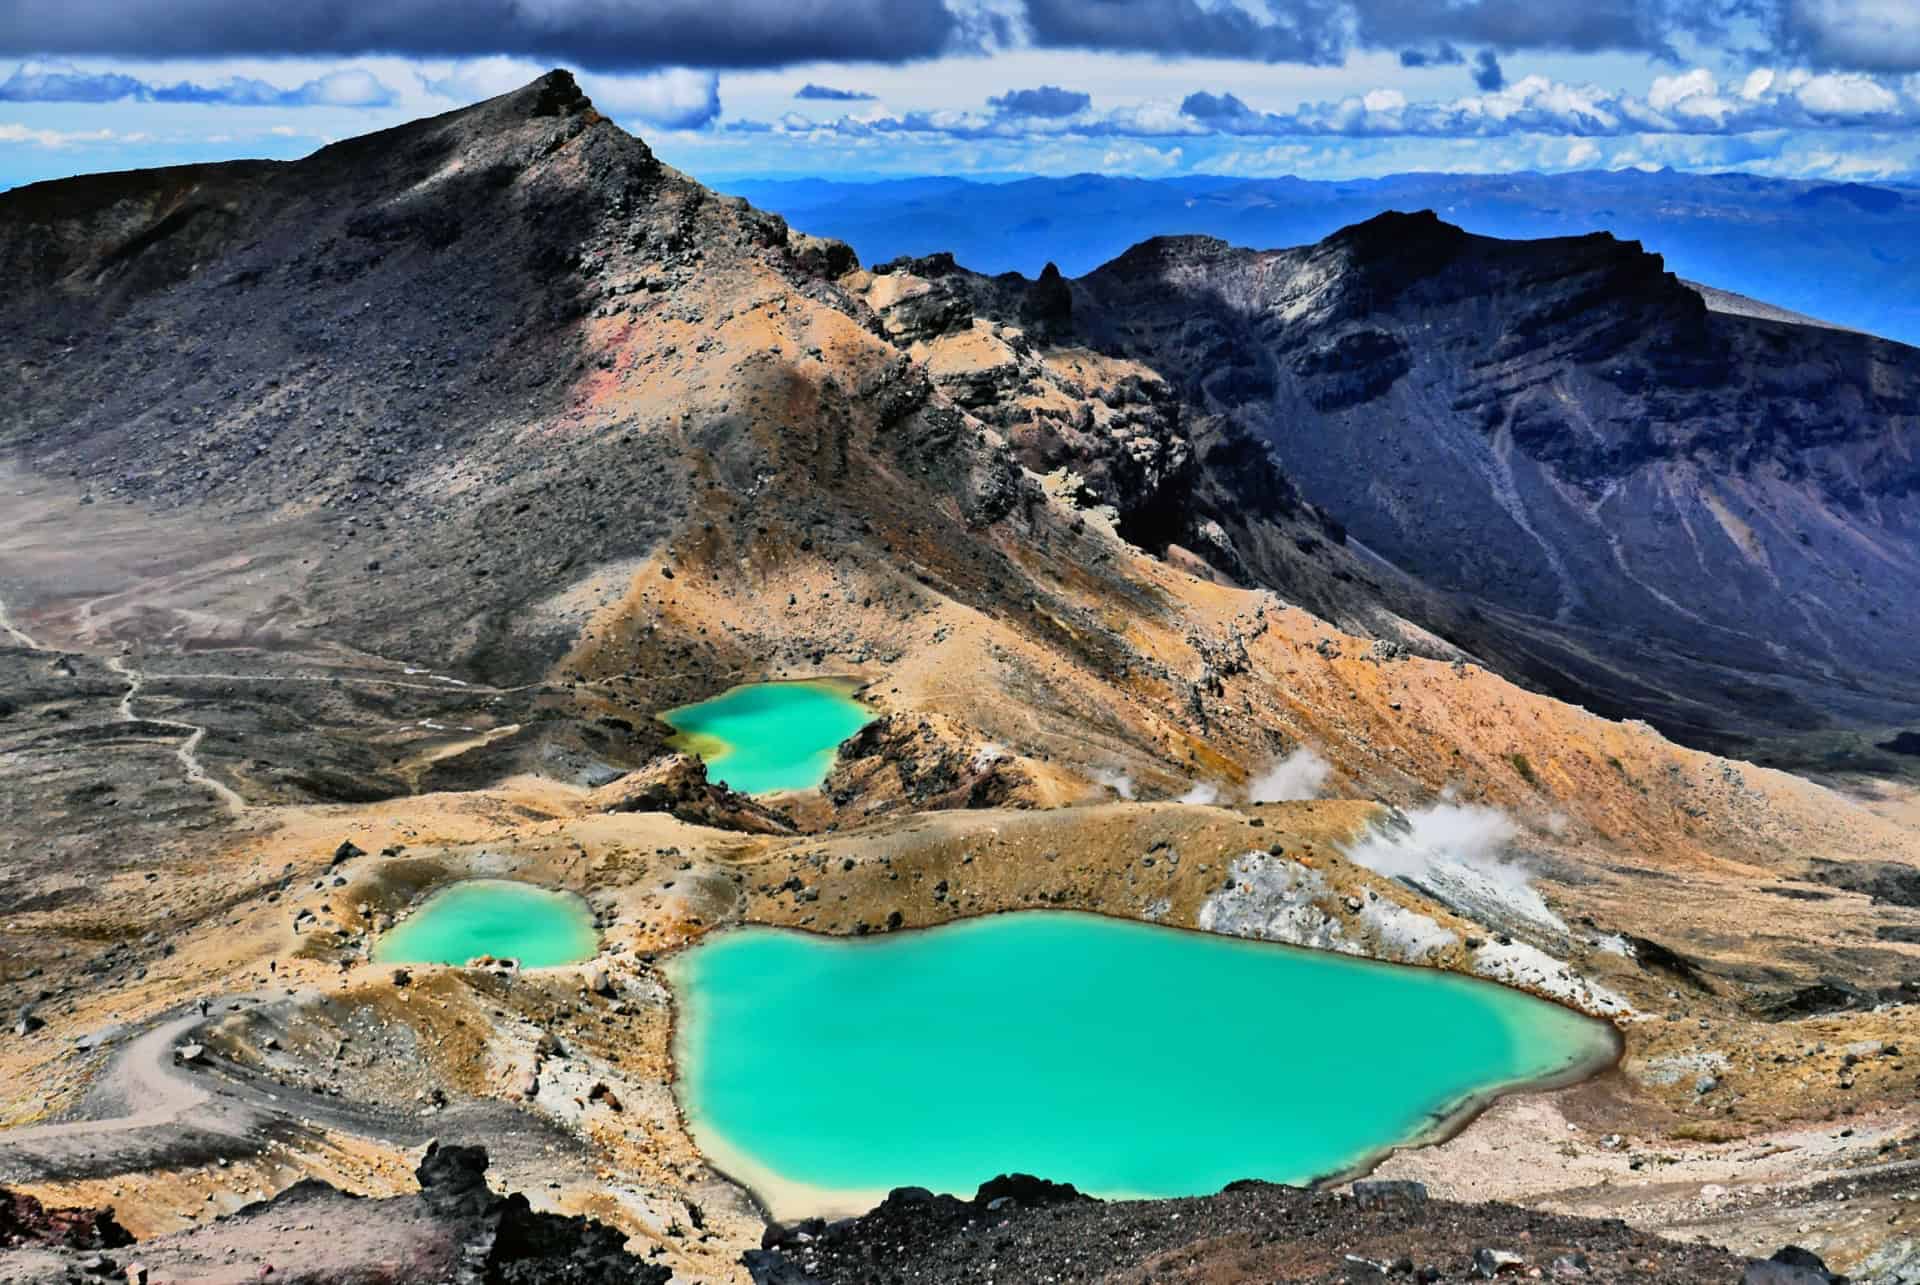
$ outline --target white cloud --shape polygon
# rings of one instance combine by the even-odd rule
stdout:
[[[656,73],[630,75],[581,73],[578,81],[599,110],[612,117],[670,129],[700,129],[720,116],[719,79],[714,73],[673,67]],[[467,60],[420,76],[427,91],[455,103],[467,103],[507,93],[529,83],[548,69],[529,60],[500,56]]]
[[[1869,77],[1856,74],[1828,74],[1811,78],[1795,90],[1794,99],[1810,113],[1823,118],[1857,119],[1900,114],[1903,106],[1900,97]],[[1915,104],[1909,101],[1905,115],[1913,117]]]
[[[1722,86],[1710,69],[1697,68],[1654,80],[1644,96],[1530,74],[1494,91],[1441,100],[1410,101],[1399,89],[1383,88],[1330,101],[1304,103],[1287,112],[1258,111],[1236,96],[1194,93],[1178,104],[1164,99],[1044,117],[950,109],[899,112],[871,107],[860,115],[823,120],[789,111],[780,118],[780,129],[813,135],[939,135],[966,140],[1128,139],[1232,137],[1307,138],[1488,138],[1527,135],[1597,138],[1642,135],[1741,135],[1767,131],[1920,126],[1920,75],[1894,86],[1861,74],[1756,69],[1735,88]],[[1116,146],[1107,149],[1115,165],[1137,173],[1163,166],[1177,151],[1154,156]]]
[[[0,81],[0,101],[80,103],[132,102],[230,106],[377,108],[394,105],[397,96],[371,72],[359,67],[335,69],[288,89],[255,77],[232,74],[212,83],[148,80],[117,71],[86,70],[67,62],[43,61],[22,62],[5,81]]]
[[[137,134],[121,134],[105,129],[86,131],[65,131],[33,128],[11,123],[0,123],[0,144],[8,143],[30,145],[51,148],[64,148],[80,144],[116,142],[140,142],[145,136]]]

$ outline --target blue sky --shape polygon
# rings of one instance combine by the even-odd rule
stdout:
[[[668,162],[701,177],[1111,172],[1152,177],[1193,172],[1338,178],[1417,170],[1485,172],[1669,166],[1810,178],[1920,180],[1920,0],[301,0],[292,8],[244,0],[9,0],[0,9],[0,187],[81,172],[244,156],[297,157],[323,144],[509,90],[556,64],[572,67],[602,110],[647,139]]]

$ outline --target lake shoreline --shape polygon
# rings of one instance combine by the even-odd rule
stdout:
[[[1456,1137],[1496,1103],[1511,1097],[1550,1093],[1580,1084],[1618,1067],[1626,1042],[1613,1020],[1585,1012],[1558,998],[1457,970],[1345,954],[1212,932],[1188,925],[1156,924],[1104,911],[1006,908],[936,924],[899,928],[867,937],[800,927],[749,922],[718,927],[671,951],[657,963],[669,983],[672,1096],[684,1130],[713,1169],[741,1189],[770,1220],[850,1216],[872,1207],[892,1187],[830,1187],[785,1177],[747,1152],[689,1108],[685,1074],[689,980],[687,962],[694,950],[746,928],[840,945],[878,944],[890,938],[1029,914],[1107,922],[1145,929],[1171,929],[1220,944],[1280,952],[1328,963],[1336,961],[1365,971],[1407,969],[1449,975],[1465,993],[1483,989],[1540,1002],[1575,1016],[1596,1038],[1562,1065],[1475,1089],[1430,1112],[1418,1128],[1292,1185],[1310,1188],[1336,1186],[1367,1175],[1397,1153],[1434,1147]],[[1108,1188],[1101,1200],[1166,1199],[1166,1192],[1135,1192]],[[1043,1178],[1080,1183],[1072,1174],[1039,1172]],[[1047,1166],[1022,1163],[1013,1166],[1034,1173]]]

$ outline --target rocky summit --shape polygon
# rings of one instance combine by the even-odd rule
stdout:
[[[1474,237],[1427,213],[1387,212],[1294,250],[1161,236],[1080,277],[976,274],[947,254],[876,263],[674,171],[556,71],[506,96],[280,162],[209,164],[68,179],[0,192],[0,1009],[0,1280],[953,1281],[1920,1281],[1920,659],[1919,352],[1676,279],[1650,247],[1602,235],[1522,243]],[[1472,1094],[1309,1190],[1247,1180],[1173,1200],[1083,1199],[1070,1172],[999,1178],[971,1196],[787,1182],[695,1142],[678,1089],[675,964],[689,947],[747,923],[862,939],[1043,905],[1437,969],[1525,990],[1611,1025],[1612,1064]],[[819,789],[741,794],[706,741],[658,718],[749,684],[830,679],[871,717],[833,751]],[[454,966],[374,957],[376,944],[438,892],[468,879],[521,880],[569,894],[599,953],[538,968],[491,950]],[[1206,1083],[1248,1112],[1293,1112],[1256,1068],[1220,1068]],[[1129,1110],[1181,1119],[1180,1089],[1141,1082]],[[1401,1031],[1379,1028],[1352,1055],[1418,1060]],[[803,995],[795,1020],[842,1019],[832,995]],[[958,1128],[976,1099],[947,1084]]]

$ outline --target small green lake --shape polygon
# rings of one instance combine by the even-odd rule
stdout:
[[[1241,1177],[1298,1183],[1352,1169],[1389,1146],[1424,1139],[1498,1090],[1577,1076],[1610,1063],[1617,1047],[1611,1027],[1523,993],[1453,974],[1067,912],[1022,912],[855,941],[760,927],[723,932],[671,961],[679,1012],[675,1051],[682,1105],[695,1141],[714,1162],[754,1189],[778,1218],[861,1211],[895,1185],[964,1193],[1003,1171],[1031,1172],[1105,1197],[1207,1194]]]
[[[705,760],[711,778],[747,795],[818,788],[832,769],[838,746],[875,718],[873,711],[852,697],[850,683],[828,680],[758,683],[736,687],[710,700],[669,710],[658,716],[678,733],[672,744]]]
[[[382,935],[375,944],[372,957],[377,962],[462,965],[476,957],[514,958],[527,969],[580,962],[596,954],[600,941],[589,907],[577,896],[511,880],[478,879],[458,883],[429,897],[410,917]]]

